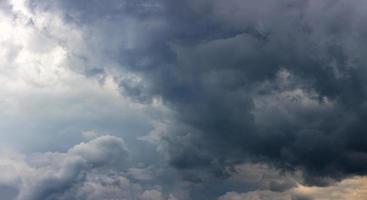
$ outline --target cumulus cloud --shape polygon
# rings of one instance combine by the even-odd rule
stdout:
[[[41,199],[84,199],[88,200],[99,199],[136,199],[149,200],[147,199],[162,200],[172,198],[162,193],[159,186],[143,186],[127,178],[126,167],[128,153],[125,145],[122,139],[112,136],[101,136],[93,140],[73,146],[66,153],[54,152],[39,153],[28,156],[25,155],[4,153],[0,158],[0,167],[4,173],[0,177],[0,187],[6,189],[15,191],[10,199],[22,200]]]
[[[26,157],[18,155],[1,158],[1,168],[8,173],[0,177],[2,184],[14,187],[18,192],[16,199],[47,199],[58,193],[62,193],[74,184],[85,179],[85,173],[93,168],[106,166],[111,161],[121,160],[122,163],[125,158],[126,160],[127,152],[121,139],[111,136],[103,136],[87,143],[83,143],[75,146],[65,153],[51,152],[35,154],[30,157]]]

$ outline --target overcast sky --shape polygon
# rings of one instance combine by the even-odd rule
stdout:
[[[367,3],[362,0],[116,0],[0,0],[0,199],[19,200],[272,200],[367,200],[367,91]]]

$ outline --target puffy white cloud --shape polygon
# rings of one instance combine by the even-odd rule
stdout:
[[[87,143],[82,143],[71,148],[68,152],[69,154],[76,155],[82,157],[92,163],[97,165],[100,164],[106,164],[118,161],[123,161],[127,155],[127,151],[123,142],[121,139],[111,136],[104,136],[96,139]],[[121,164],[120,162],[116,164]]]
[[[137,199],[144,189],[138,184],[133,183],[127,178],[121,174],[117,173],[106,173],[94,172],[92,173],[88,173],[84,182],[79,183],[79,184],[72,188],[62,195],[58,195],[57,198],[66,200],[70,199],[100,200],[125,199],[133,200]]]
[[[73,146],[66,153],[56,152],[39,153],[30,155],[24,155],[6,152],[0,156],[0,168],[2,172],[0,176],[0,189],[4,189],[10,188],[16,191],[10,199],[23,200],[54,199],[79,199],[94,200],[101,199],[110,200],[114,199],[143,200],[164,200],[172,197],[161,192],[159,187],[154,185],[150,186],[145,186],[133,181],[129,180],[127,170],[123,168],[125,166],[128,153],[124,143],[122,139],[114,136],[101,136],[93,140]]]
[[[52,152],[34,154],[30,156],[18,155],[8,156],[5,154],[0,157],[0,168],[7,172],[0,177],[0,184],[15,187],[18,191],[17,199],[21,200],[38,199],[46,199],[55,193],[64,192],[74,184],[85,180],[85,176],[87,172],[97,167],[102,167],[108,165],[112,161],[126,159],[127,153],[123,141],[119,138],[111,136],[103,136],[89,142],[77,145],[72,148],[66,153]]]

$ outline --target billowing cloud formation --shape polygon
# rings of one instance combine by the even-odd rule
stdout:
[[[215,165],[217,175],[221,176],[223,167],[231,163],[250,161],[271,163],[285,169],[302,169],[309,178],[306,182],[323,184],[314,177],[330,176],[337,178],[346,175],[365,174],[366,144],[363,119],[365,115],[365,59],[363,55],[365,38],[364,22],[366,7],[364,1],[321,1],[290,0],[274,1],[208,1],[204,0],[176,2],[166,1],[106,1],[101,9],[99,1],[57,1],[53,3],[37,0],[28,2],[33,9],[48,9],[61,12],[65,20],[83,26],[85,35],[95,39],[85,42],[91,47],[100,47],[93,50],[117,62],[115,67],[102,67],[102,71],[115,69],[124,72],[128,71],[133,76],[120,76],[121,91],[141,102],[152,102],[158,98],[177,114],[169,126],[168,133],[164,139],[172,165],[179,169],[201,169]]]
[[[122,96],[135,100],[139,106],[158,107],[168,113],[151,112],[154,130],[147,136],[135,135],[135,138],[155,144],[171,166],[178,170],[193,199],[211,199],[234,189],[229,189],[233,177],[259,173],[265,175],[265,180],[242,183],[234,187],[245,186],[236,193],[229,193],[222,198],[289,198],[288,192],[300,182],[313,185],[326,185],[348,176],[365,175],[367,171],[367,139],[363,120],[366,116],[365,42],[366,34],[365,26],[367,5],[363,0],[332,1],[282,0],[278,1],[258,0],[189,0],[177,2],[166,0],[117,0],[97,1],[72,0],[58,1],[32,0],[13,0],[1,5],[7,18],[20,20],[20,28],[29,27],[25,34],[38,36],[31,39],[13,34],[7,21],[2,24],[8,36],[2,43],[9,46],[4,54],[7,58],[3,65],[20,66],[20,73],[16,77],[29,73],[25,67],[29,61],[36,70],[30,70],[37,76],[49,66],[59,66],[89,86],[91,82],[107,86],[114,92],[120,92],[114,100],[128,102],[119,108],[125,108],[130,102]],[[168,197],[155,188],[141,193],[141,198]],[[152,178],[136,169],[129,169],[128,174],[135,176],[136,180],[146,180]],[[112,106],[106,116],[116,116],[119,111],[126,111]],[[111,103],[105,100],[90,104],[91,110],[101,111],[98,102]],[[48,85],[52,77],[47,76],[35,85]],[[43,41],[48,39],[52,42],[45,46],[29,41]],[[113,130],[124,128],[115,123],[110,123]],[[255,186],[263,191],[249,193]],[[66,77],[61,83],[66,86],[70,79]],[[95,137],[92,132],[83,132],[88,136]],[[137,149],[144,148],[141,144],[133,145]],[[78,152],[88,154],[89,148]],[[277,181],[281,173],[288,174]],[[112,118],[98,118],[105,122]],[[91,127],[86,130],[93,130],[102,127]],[[155,158],[142,157],[157,162]],[[137,117],[143,122],[147,118]],[[17,48],[18,43],[25,48]],[[19,41],[14,44],[8,41]],[[89,180],[97,180],[91,176]]]
[[[124,162],[127,156],[127,152],[121,139],[110,136],[103,136],[90,142],[77,145],[72,148],[66,153],[51,153],[37,154],[25,160],[20,156],[15,155],[6,159],[2,156],[1,163],[1,167],[4,172],[0,179],[2,184],[10,187],[14,187],[18,190],[17,199],[47,199],[58,193],[62,193],[74,184],[85,179],[86,172],[94,168],[111,164],[117,161]]]
[[[64,153],[56,152],[39,153],[28,156],[6,153],[2,154],[0,161],[0,168],[3,173],[0,177],[0,187],[2,190],[2,195],[9,195],[8,199],[24,200],[53,199],[84,199],[88,200],[101,199],[111,199],[154,200],[175,199],[172,195],[164,195],[159,187],[152,186],[145,188],[137,182],[132,181],[128,178],[127,167],[127,160],[128,152],[122,139],[112,136],[102,136],[88,142],[76,145]]]

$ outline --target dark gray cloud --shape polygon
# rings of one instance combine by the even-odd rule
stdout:
[[[344,174],[364,174],[364,126],[362,121],[365,111],[365,61],[363,57],[364,30],[362,23],[364,3],[359,1],[343,2],[338,3],[332,2],[282,1],[276,3],[245,1],[204,1],[194,2],[186,1],[183,7],[188,9],[185,13],[187,17],[180,13],[171,15],[168,21],[172,39],[164,42],[171,44],[170,49],[175,55],[175,62],[166,62],[160,66],[154,64],[154,69],[132,68],[142,74],[150,87],[146,92],[162,96],[164,101],[177,111],[177,122],[186,124],[190,128],[177,130],[174,124],[167,140],[172,153],[172,164],[178,168],[200,168],[206,165],[230,163],[248,159],[269,162],[289,169],[302,168],[312,176],[330,176],[337,177]],[[273,103],[269,109],[273,109],[272,118],[260,103],[260,99]],[[183,30],[181,24],[192,22],[192,25]],[[259,115],[268,116],[268,121],[262,121]],[[175,9],[169,4],[165,4],[168,10]],[[282,86],[279,80],[283,78],[286,86]],[[288,77],[279,77],[283,71]],[[197,20],[203,24],[197,25]]]
[[[142,79],[124,79],[120,81],[121,92],[141,102],[150,103],[159,96],[163,103],[175,112],[174,119],[171,119],[161,144],[173,167],[182,171],[184,178],[191,182],[198,183],[208,181],[210,176],[228,177],[225,167],[244,162],[263,162],[285,170],[303,170],[306,183],[320,185],[330,183],[325,177],[340,178],[351,175],[364,175],[367,171],[367,140],[364,120],[367,114],[366,100],[366,62],[365,58],[366,28],[365,24],[367,4],[362,0],[342,1],[323,1],[291,0],[271,1],[235,0],[225,1],[221,0],[151,1],[147,0],[135,1],[60,1],[54,2],[31,0],[30,4],[33,9],[54,9],[64,15],[65,19],[82,26],[88,36],[98,36],[98,40],[86,41],[92,46],[99,42],[100,53],[117,62],[117,69],[135,74]],[[114,41],[113,48],[108,48],[110,41]]]

